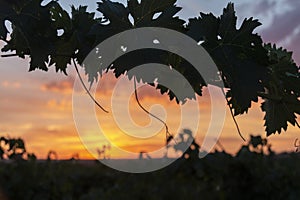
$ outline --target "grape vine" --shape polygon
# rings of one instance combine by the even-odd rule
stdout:
[[[215,77],[221,75],[226,91],[225,97],[234,116],[241,115],[247,113],[253,102],[261,102],[261,108],[265,115],[266,134],[269,135],[287,130],[288,124],[299,127],[296,116],[300,114],[300,69],[292,58],[292,53],[282,48],[278,48],[275,44],[265,44],[255,30],[262,23],[252,18],[245,19],[238,29],[237,24],[237,18],[233,3],[229,3],[222,15],[218,17],[211,14],[200,13],[199,17],[191,18],[186,21],[175,15],[182,9],[176,5],[176,0],[128,0],[126,5],[108,0],[99,1],[97,11],[101,13],[103,17],[96,18],[94,13],[88,12],[86,6],[72,7],[71,14],[64,10],[57,1],[52,1],[45,5],[41,5],[42,0],[20,0],[16,1],[2,0],[0,4],[0,39],[6,43],[1,52],[8,52],[1,57],[16,56],[21,58],[30,57],[30,63],[29,72],[38,69],[46,71],[53,65],[57,71],[67,74],[67,67],[72,66],[72,61],[81,65],[84,69],[92,85],[104,72],[95,67],[82,62],[95,46],[111,36],[126,30],[142,27],[162,27],[178,31],[189,36],[202,45],[213,59],[220,71]],[[106,70],[112,70],[117,78],[137,65],[152,62],[168,65],[179,72],[187,79],[197,95],[202,95],[202,89],[209,84],[218,86],[218,80],[211,79],[210,83],[205,83],[200,74],[196,73],[192,66],[182,58],[168,52],[154,51],[150,49],[133,52],[116,60],[108,66]],[[187,99],[179,99],[172,91],[159,84],[152,86],[159,90],[162,94],[167,93],[171,100],[175,99],[179,104]],[[12,30],[10,33],[6,26],[6,20],[12,24]],[[134,77],[139,80],[144,80],[136,73]],[[59,30],[63,34],[58,34]]]

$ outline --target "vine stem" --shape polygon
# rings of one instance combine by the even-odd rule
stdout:
[[[231,114],[232,118],[234,122],[239,135],[245,143],[246,141],[246,140],[243,136],[240,130],[239,126],[232,110],[232,107],[231,107],[229,102],[223,89],[222,87],[221,89],[223,94],[225,98]]]
[[[16,54],[5,54],[3,55],[0,56],[4,58],[11,57],[15,57],[19,55]]]
[[[297,145],[298,141],[298,138],[296,138],[294,144],[295,147],[299,147],[298,143]]]
[[[173,136],[169,131],[168,125],[161,119],[147,110],[144,106],[140,103],[138,95],[137,88],[136,83],[137,85],[137,81],[135,77],[135,75],[133,78],[134,84],[135,98],[138,105],[143,111],[159,121],[165,126],[166,132],[165,131],[166,135],[166,140],[167,144],[169,142],[169,138],[174,139],[173,137]],[[176,141],[174,140],[175,142],[176,144]]]
[[[93,101],[100,109],[106,113],[109,113],[106,109],[101,106],[98,102],[91,94],[89,90],[85,84],[79,72],[79,70],[76,63],[75,59],[73,58],[72,60],[74,64],[76,71],[82,85],[89,96]]]

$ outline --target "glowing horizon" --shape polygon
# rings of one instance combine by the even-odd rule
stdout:
[[[72,97],[73,79],[69,77],[62,77],[56,82],[52,82],[44,81],[44,84],[31,88],[31,94],[38,93],[45,102],[41,103],[39,99],[34,101],[34,99],[28,100],[28,95],[21,101],[16,102],[18,108],[27,110],[24,107],[30,108],[28,120],[24,120],[24,116],[22,117],[25,122],[19,126],[8,123],[6,132],[2,126],[0,130],[2,135],[6,136],[9,129],[12,137],[22,137],[27,145],[28,152],[35,152],[39,159],[45,159],[49,150],[53,150],[57,152],[60,159],[69,159],[73,154],[78,153],[81,159],[95,159],[85,148],[81,141],[74,124],[72,112]],[[106,114],[97,108],[97,117],[106,136],[111,140],[112,144],[120,147],[125,150],[137,153],[141,151],[149,152],[165,146],[165,132],[164,128],[160,123],[161,130],[156,136],[149,140],[134,140],[118,128],[111,113]],[[166,121],[171,131],[175,136],[180,130],[178,127],[180,112],[179,105],[174,101],[169,101],[168,95],[160,95],[160,93],[150,86],[143,86],[139,91],[140,100],[144,106],[148,108],[157,103],[161,105],[166,109],[167,117]],[[253,104],[247,115],[237,117],[240,127],[245,138],[249,138],[249,134],[264,136],[263,113],[260,111],[259,104]],[[243,143],[237,132],[228,109],[223,130],[220,139],[226,151],[232,154],[236,153]],[[293,143],[297,135],[298,129],[289,126],[288,132],[272,136],[269,139],[275,152],[294,151]],[[110,101],[112,90],[117,80],[111,72],[104,76],[100,82],[100,87],[97,91],[96,97],[102,104],[105,108],[110,108]],[[205,88],[204,93],[202,97],[198,97],[202,120],[196,139],[200,145],[203,140],[204,134],[207,130],[210,119],[210,99]],[[141,126],[145,126],[151,121],[151,117],[149,116],[140,109],[132,96],[130,102],[130,113],[135,123]],[[86,125],[87,128],[84,134],[88,134],[91,140],[91,147],[96,155],[96,149],[108,144],[106,142],[97,144],[93,141],[102,141],[99,137],[99,129],[96,127],[90,127],[87,118]],[[14,89],[17,95],[21,89],[28,87],[32,87],[30,82],[24,84],[6,81],[1,85],[9,89],[11,93]],[[113,148],[110,153],[110,158],[125,158],[121,155],[114,155]],[[154,109],[156,115],[160,116],[164,114],[159,111]],[[84,98],[88,98],[87,94],[81,91]],[[48,122],[40,124],[42,120],[47,120]],[[128,80],[128,85],[133,83]],[[9,111],[14,110],[10,107]],[[225,103],[225,99],[221,99]],[[33,104],[33,108],[29,107]],[[156,119],[152,119],[154,123]],[[12,115],[17,116],[17,113]]]

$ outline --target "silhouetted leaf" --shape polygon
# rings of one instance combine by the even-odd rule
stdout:
[[[258,102],[258,92],[265,91],[260,81],[267,75],[267,51],[263,48],[261,39],[258,35],[253,33],[254,29],[261,24],[257,20],[249,19],[245,19],[239,29],[236,28],[237,17],[235,15],[233,4],[228,4],[227,8],[223,10],[223,15],[219,18],[217,18],[211,14],[205,14],[201,13],[199,18],[189,19],[188,30],[188,34],[197,41],[203,41],[203,46],[210,54],[217,65],[225,82],[225,87],[231,88],[227,95],[227,96],[236,116],[248,111],[251,106],[251,101]]]
[[[12,6],[9,2],[5,1],[0,1],[0,39],[5,40],[6,40],[8,32],[8,31],[5,25],[5,20],[6,20],[10,19],[7,17],[14,14],[14,9],[13,11]]]
[[[54,50],[54,45],[56,34],[56,30],[51,27],[52,22],[50,13],[48,8],[40,5],[41,0],[32,0],[28,1],[21,1],[24,3],[19,5],[21,8],[14,6],[14,3],[7,7],[14,10],[12,14],[6,17],[13,25],[13,30],[12,39],[8,43],[3,49],[5,51],[12,51],[16,50],[17,55],[24,58],[25,55],[30,55],[31,59],[30,64],[30,71],[37,69],[41,69],[47,71],[47,64],[49,60],[49,56]]]
[[[272,46],[269,44],[264,46],[268,51],[269,55],[269,59],[271,64],[268,72],[269,76],[264,81],[266,89],[266,93],[260,95],[266,100],[262,105],[262,110],[266,112],[265,117],[265,123],[267,134],[268,135],[276,132],[281,133],[282,129],[286,131],[288,126],[288,122],[295,126],[296,124],[296,114],[300,114],[300,103],[299,99],[300,91],[300,76],[299,69],[296,65],[292,59],[292,53],[288,52],[281,48],[277,49],[275,45]]]

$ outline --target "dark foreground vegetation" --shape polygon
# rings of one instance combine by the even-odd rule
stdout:
[[[242,147],[236,156],[232,156],[223,151],[217,151],[201,159],[197,158],[198,149],[193,147],[188,149],[184,158],[178,160],[168,167],[155,172],[143,174],[132,174],[120,172],[109,168],[98,162],[94,161],[84,162],[79,160],[61,161],[50,160],[41,162],[33,160],[4,161],[0,163],[0,185],[1,189],[0,200],[34,199],[41,200],[78,199],[82,200],[99,199],[151,199],[155,200],[164,199],[300,199],[300,154],[294,153],[275,155],[266,141],[258,137],[252,137],[248,144]],[[191,147],[197,143],[192,142]],[[177,145],[183,144],[179,141]]]

